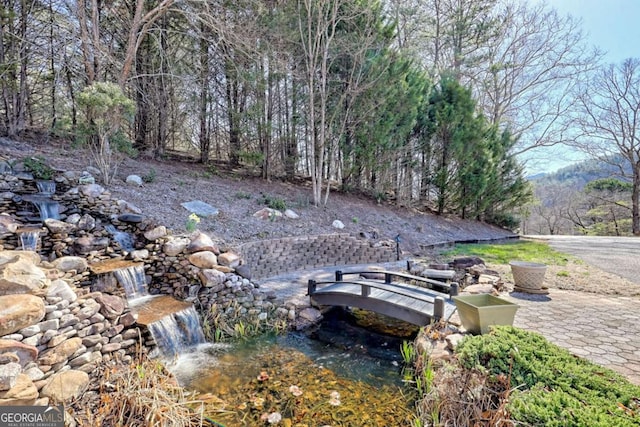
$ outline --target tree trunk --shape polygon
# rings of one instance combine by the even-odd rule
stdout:
[[[199,138],[200,162],[204,164],[208,163],[209,159],[210,145],[211,141],[209,132],[208,119],[209,77],[209,43],[206,36],[206,27],[203,23],[201,26],[202,36],[200,42],[200,88],[199,117],[200,127]]]
[[[637,236],[640,236],[640,162],[636,162],[636,163],[632,165],[633,169],[632,205],[632,233]]]

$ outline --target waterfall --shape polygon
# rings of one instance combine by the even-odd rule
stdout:
[[[23,251],[36,251],[39,237],[39,230],[26,230],[24,231],[18,231],[20,243]]]
[[[47,198],[37,199],[34,198],[32,201],[36,206],[40,214],[41,221],[45,221],[47,219],[59,219],[59,205],[58,203]]]
[[[47,196],[43,194],[36,194],[34,195],[28,195],[23,197],[23,200],[31,203],[36,206],[40,215],[40,220],[44,221],[47,219],[60,219],[59,210],[60,206],[58,202],[52,200]]]
[[[49,196],[55,194],[56,189],[56,185],[55,182],[51,181],[37,181],[36,184],[38,191],[40,194]]]
[[[122,249],[129,252],[134,250],[133,237],[128,233],[119,231],[112,225],[106,225],[105,230],[111,234],[116,242],[117,242]]]
[[[132,299],[148,295],[146,280],[144,271],[144,267],[141,263],[140,265],[135,265],[119,269],[112,271],[117,280],[124,288],[127,299],[131,300]]]
[[[199,322],[199,317],[194,307],[192,306],[165,316],[147,326],[150,331],[160,353],[165,359],[174,359],[196,345],[206,343],[205,338]]]

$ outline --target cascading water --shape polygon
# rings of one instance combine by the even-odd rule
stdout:
[[[51,195],[55,194],[56,189],[56,185],[55,182],[51,181],[37,181],[36,184],[39,194],[51,196]]]
[[[119,231],[112,225],[106,225],[105,230],[111,234],[113,238],[119,245],[123,250],[128,251],[134,251],[133,237],[128,233]]]
[[[127,299],[131,300],[148,295],[143,263],[119,269],[113,271],[115,278],[124,288]]]
[[[171,359],[175,359],[180,355],[187,352],[194,347],[198,345],[206,342],[203,331],[200,326],[198,315],[194,307],[190,307],[163,317],[156,321],[149,324],[148,327],[160,353],[164,358]]]
[[[55,182],[51,181],[37,181],[36,184],[38,190],[38,194],[25,196],[23,199],[35,205],[38,210],[40,217],[40,221],[44,221],[48,219],[60,219],[60,215],[59,210],[60,206],[58,202],[52,200],[50,196],[54,194],[56,190]]]
[[[133,311],[138,314],[138,323],[146,325],[150,332],[155,342],[161,357],[166,360],[174,360],[182,354],[187,352],[193,347],[206,342],[199,320],[198,314],[193,306],[189,303],[178,301],[167,295],[149,296],[145,277],[144,264],[137,264],[114,270],[113,273],[119,283],[123,286],[127,298]]]
[[[39,237],[39,230],[18,230],[17,232],[19,236],[20,243],[23,251],[36,251],[38,243]]]

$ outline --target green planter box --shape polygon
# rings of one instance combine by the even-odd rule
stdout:
[[[480,294],[478,295],[466,295],[453,297],[462,324],[468,332],[475,334],[483,334],[488,332],[490,325],[512,325],[518,305],[501,298],[486,294]]]

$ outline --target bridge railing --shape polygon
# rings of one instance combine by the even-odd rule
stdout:
[[[339,284],[343,284],[356,285],[360,287],[360,291],[359,296],[363,298],[369,298],[371,294],[371,288],[378,289],[404,296],[430,304],[433,308],[429,316],[434,318],[435,320],[439,320],[445,317],[445,302],[444,295],[440,296],[440,292],[434,290],[433,294],[426,294],[418,295],[414,292],[407,291],[406,287],[404,288],[399,284],[378,282],[371,280],[347,280],[325,281],[319,282],[310,278],[308,281],[308,296],[313,297],[322,293],[317,286],[329,287]]]
[[[416,285],[449,295],[449,297],[457,296],[459,291],[459,286],[457,282],[447,283],[436,280],[395,271],[379,270],[357,271],[348,271],[348,272],[337,270],[335,273],[335,278],[336,282],[341,282],[345,280],[345,276],[350,276],[354,275],[366,277],[368,280],[372,280],[371,276],[378,275],[382,276],[385,284],[393,284],[393,278],[399,278],[408,281],[414,282]]]

